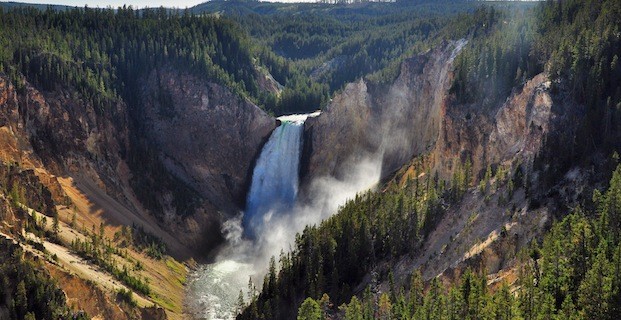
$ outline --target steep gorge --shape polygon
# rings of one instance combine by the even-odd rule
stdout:
[[[591,189],[569,190],[593,177],[593,167],[602,163],[603,154],[593,156],[589,170],[563,167],[545,147],[556,143],[555,150],[571,152],[577,133],[573,123],[583,121],[585,109],[568,97],[561,84],[553,83],[544,72],[515,87],[505,101],[492,106],[459,103],[450,89],[453,83],[453,60],[467,42],[461,41],[444,42],[429,51],[402,61],[398,77],[389,83],[375,83],[364,78],[350,84],[331,101],[322,115],[306,122],[300,172],[302,200],[300,215],[284,221],[289,241],[306,225],[313,225],[337,212],[337,208],[349,198],[382,180],[381,187],[405,186],[413,180],[434,180],[453,186],[467,163],[473,174],[467,174],[465,193],[457,203],[441,203],[444,214],[432,218],[427,237],[409,256],[383,262],[379,271],[395,270],[396,281],[403,283],[411,270],[421,266],[425,280],[462,270],[466,266],[485,265],[491,273],[511,266],[511,252],[527,245],[547,227],[555,207],[579,204],[579,197],[589,196]],[[16,163],[42,181],[68,224],[72,205],[101,218],[117,230],[122,226],[137,225],[165,242],[172,256],[206,258],[224,239],[226,228],[245,206],[255,164],[270,134],[278,132],[277,121],[228,87],[199,77],[187,70],[164,65],[137,76],[136,102],[130,106],[120,99],[112,99],[106,111],[93,106],[71,86],[44,90],[26,82],[17,89],[6,76],[0,77],[0,143],[0,159],[6,163]],[[337,193],[341,198],[322,201],[321,214],[312,214],[318,190],[326,194]],[[509,172],[510,180],[522,183],[513,190],[497,172]],[[374,279],[370,271],[353,291],[360,291]],[[99,220],[82,222],[82,229],[97,228]],[[549,182],[545,170],[555,170],[556,180]],[[251,274],[256,274],[256,265],[245,265]],[[360,176],[369,178],[359,183],[349,183]],[[485,181],[478,189],[470,184]],[[268,269],[265,258],[260,269]],[[90,201],[74,201],[82,196]],[[265,85],[265,91],[278,89]]]
[[[198,256],[206,254],[204,248],[213,248],[220,240],[220,223],[234,216],[245,207],[246,194],[249,188],[254,163],[267,139],[276,125],[276,120],[248,101],[236,96],[223,86],[199,79],[186,73],[164,68],[150,73],[145,79],[141,96],[144,103],[137,112],[138,132],[145,134],[138,139],[152,152],[153,157],[145,161],[159,161],[152,170],[161,165],[176,181],[164,187],[153,177],[158,175],[157,169],[146,172],[137,178],[144,179],[137,187],[147,191],[151,185],[156,191],[145,195],[146,202],[151,202],[162,214],[165,222],[178,230],[174,233],[198,249]],[[186,188],[182,193],[178,189],[179,183]]]
[[[303,181],[307,183],[318,176],[326,175],[341,176],[347,167],[366,154],[381,154],[382,166],[382,178],[388,178],[418,155],[429,155],[431,160],[429,168],[443,179],[450,179],[456,168],[468,159],[472,162],[474,175],[473,180],[483,175],[488,165],[496,166],[508,162],[522,163],[529,168],[551,134],[564,141],[577,133],[570,130],[557,130],[568,127],[569,121],[580,121],[584,112],[583,107],[567,98],[567,94],[551,92],[551,83],[546,74],[540,74],[525,82],[521,88],[515,88],[506,101],[494,107],[482,107],[476,104],[459,104],[449,92],[452,81],[452,61],[465,42],[450,42],[423,54],[405,60],[401,65],[400,74],[391,84],[377,85],[363,79],[346,86],[342,93],[336,96],[321,115],[308,121],[305,128],[305,151],[302,172]]]
[[[43,93],[28,85],[21,92],[3,77],[1,104],[7,107],[2,114],[2,156],[4,162],[17,162],[27,168],[33,168],[52,193],[56,201],[63,202],[67,195],[55,177],[72,177],[83,192],[91,196],[103,191],[129,214],[131,223],[139,223],[165,241],[174,255],[202,257],[221,240],[221,222],[231,218],[244,207],[254,163],[271,132],[276,126],[276,121],[252,104],[234,95],[226,88],[171,68],[160,68],[144,76],[140,98],[143,103],[138,109],[130,109],[120,101],[112,112],[103,113],[77,98],[70,88]],[[569,101],[554,105],[554,101],[563,99],[551,94],[549,81],[544,74],[536,76],[514,92],[503,104],[492,110],[454,103],[450,93],[452,61],[465,42],[449,42],[429,52],[404,60],[399,76],[392,84],[376,84],[363,80],[348,85],[342,93],[336,96],[321,116],[307,120],[301,172],[302,191],[308,191],[315,179],[327,176],[346,181],[349,168],[361,161],[380,154],[381,178],[387,179],[417,156],[428,155],[430,169],[447,180],[467,158],[471,161],[475,174],[482,175],[488,165],[524,165],[529,169],[549,134],[579,116],[580,109]],[[408,268],[425,264],[428,278],[454,265],[455,257],[441,259],[432,255],[448,238],[440,228],[432,237],[445,240],[430,243],[429,252],[418,260],[400,262]],[[465,248],[511,221],[489,216],[490,228],[475,236],[467,235]]]
[[[40,91],[26,82],[25,88],[18,91],[4,75],[0,79],[0,98],[2,127],[0,131],[2,147],[2,161],[9,163],[15,162],[26,168],[34,168],[53,192],[57,202],[65,204],[67,197],[56,177],[72,177],[76,187],[89,196],[97,199],[99,193],[107,195],[114,204],[99,203],[113,211],[114,205],[120,205],[130,216],[125,218],[163,239],[174,254],[184,257],[204,257],[205,246],[213,248],[219,241],[221,219],[232,216],[244,206],[253,162],[276,122],[257,107],[232,94],[228,89],[182,72],[166,69],[147,75],[144,79],[140,110],[133,110],[119,100],[104,112],[83,101],[71,88],[59,88],[53,91]]]
[[[509,267],[516,261],[509,253],[524,247],[543,233],[559,208],[571,207],[588,197],[592,189],[582,187],[591,182],[605,179],[591,167],[560,169],[560,158],[548,155],[545,167],[537,167],[536,162],[546,151],[551,141],[564,142],[555,147],[570,154],[576,131],[576,124],[584,121],[584,107],[572,100],[560,83],[553,84],[545,73],[539,74],[514,89],[505,101],[487,108],[476,104],[460,104],[450,92],[453,75],[452,61],[463,43],[451,42],[402,62],[399,76],[391,84],[377,85],[363,79],[349,85],[334,98],[322,115],[307,122],[305,156],[303,171],[303,191],[308,189],[309,182],[321,175],[342,176],[345,169],[371,154],[381,154],[382,179],[404,186],[409,180],[426,179],[425,175],[432,174],[452,185],[456,176],[462,174],[467,161],[471,172],[467,185],[486,179],[486,172],[508,172],[509,178],[525,185],[507,186],[500,176],[491,182],[495,188],[485,187],[485,192],[470,187],[461,201],[451,206],[446,214],[440,217],[420,249],[404,258],[388,262],[379,269],[385,273],[393,269],[397,282],[406,283],[411,271],[420,267],[426,281],[442,274],[451,277],[467,266],[484,267],[492,274]],[[546,170],[568,170],[555,173],[555,181],[545,181]],[[356,290],[363,290],[372,277],[370,273]]]

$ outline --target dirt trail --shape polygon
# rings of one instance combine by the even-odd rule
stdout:
[[[43,244],[46,250],[52,255],[56,255],[60,264],[69,270],[77,274],[81,279],[90,280],[98,284],[105,289],[113,292],[119,289],[129,289],[111,276],[104,272],[99,270],[99,268],[85,261],[72,253],[65,247],[47,241],[43,241]],[[140,307],[151,306],[154,304],[138,294],[134,294],[134,298]]]
[[[41,239],[30,233],[25,236],[36,242],[42,243],[45,249],[49,252],[50,256],[56,255],[59,264],[68,270],[74,273],[83,279],[92,281],[101,287],[111,292],[115,292],[119,289],[131,290],[107,273],[99,268],[73,253],[69,249],[64,246]],[[58,236],[65,243],[71,243],[76,239],[86,241],[85,236],[72,229],[62,221],[59,221],[58,230]],[[152,306],[154,304],[138,294],[133,295],[140,307]],[[32,209],[27,208],[27,212],[32,215],[33,211],[37,213],[39,219],[52,219]],[[30,246],[23,244],[22,247],[31,252],[44,258],[39,252]],[[51,224],[48,220],[47,227],[51,229]],[[12,239],[9,235],[1,234],[6,237]]]
[[[64,246],[48,242],[42,242],[51,255],[56,254],[58,258],[59,263],[82,279],[93,281],[106,291],[114,293],[120,288],[128,289],[119,281],[105,271],[74,254],[68,248],[72,242],[78,239],[83,242],[88,242],[87,234],[94,231],[98,233],[100,223],[104,222],[104,234],[106,238],[113,239],[116,231],[120,230],[121,225],[142,225],[150,232],[146,227],[147,222],[136,215],[108,196],[95,185],[86,183],[77,187],[71,178],[59,179],[62,187],[74,203],[75,209],[62,205],[56,206],[59,214],[59,238]],[[134,268],[136,261],[141,261],[143,271],[136,271],[137,276],[148,278],[152,292],[150,297],[144,297],[134,294],[139,306],[151,306],[155,303],[166,309],[169,319],[178,319],[183,317],[182,313],[183,297],[186,270],[185,266],[168,257],[160,260],[152,259],[130,247],[124,252],[129,256],[125,257],[113,255],[120,268],[123,264],[130,269]],[[47,230],[52,229],[52,219],[37,212],[39,219],[47,219]],[[74,213],[76,217],[76,226],[72,229],[71,224]],[[30,213],[37,211],[24,207]],[[33,240],[40,242],[38,238]]]
[[[130,290],[128,288],[108,274],[102,271],[97,267],[89,263],[66,248],[60,245],[46,241],[41,241],[41,239],[31,234],[27,234],[26,237],[34,241],[42,243],[49,255],[44,254],[30,245],[17,241],[10,235],[0,232],[0,236],[4,237],[18,244],[26,251],[50,263],[59,266],[71,274],[77,275],[80,279],[84,280],[91,281],[103,289],[110,292],[115,292],[120,289]],[[149,307],[154,304],[140,295],[134,293],[134,297],[139,307]],[[60,230],[66,235],[74,232],[73,230],[69,230],[60,226]],[[49,258],[56,256],[55,260]]]

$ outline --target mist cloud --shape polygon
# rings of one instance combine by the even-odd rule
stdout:
[[[209,319],[233,319],[240,289],[247,298],[249,278],[257,288],[261,288],[264,276],[267,272],[271,257],[278,257],[282,251],[289,252],[293,246],[296,234],[302,231],[308,225],[315,225],[335,214],[341,206],[361,192],[374,188],[380,179],[383,154],[376,155],[362,155],[351,159],[349,169],[340,179],[332,177],[318,177],[310,183],[304,202],[298,202],[292,209],[285,211],[272,210],[263,215],[263,220],[253,232],[256,236],[254,240],[243,237],[244,233],[242,225],[243,213],[223,223],[222,229],[227,242],[216,257],[216,262],[198,271],[190,283],[191,298],[187,300],[190,312]]]
[[[381,170],[381,155],[368,155],[350,166],[350,170],[344,174],[342,179],[331,177],[320,177],[313,180],[310,184],[307,195],[308,201],[296,204],[292,209],[285,212],[274,210],[268,211],[263,217],[263,223],[255,230],[256,240],[252,241],[242,238],[243,230],[241,223],[242,219],[241,215],[224,223],[223,228],[228,244],[217,257],[217,261],[233,259],[249,263],[255,266],[256,273],[253,278],[258,278],[265,273],[271,256],[278,256],[282,250],[287,251],[294,245],[295,235],[300,232],[308,225],[315,225],[335,214],[341,206],[361,192],[375,187],[380,178]]]

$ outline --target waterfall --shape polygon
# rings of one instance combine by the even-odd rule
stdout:
[[[273,131],[268,141],[263,148],[254,169],[251,185],[247,198],[247,205],[243,221],[244,228],[246,235],[251,236],[275,215],[286,211],[294,205],[298,190],[299,163],[302,144],[303,120],[293,121],[281,118],[281,125]]]
[[[215,320],[230,320],[235,318],[240,289],[247,296],[248,280],[253,278],[255,285],[260,285],[270,257],[278,253],[280,247],[265,246],[265,243],[259,243],[264,230],[269,234],[275,230],[270,229],[276,222],[276,218],[291,214],[295,205],[298,189],[299,166],[302,146],[303,124],[307,117],[317,116],[319,112],[311,114],[297,115],[278,117],[282,124],[274,130],[263,148],[255,165],[250,188],[247,198],[247,206],[243,215],[224,222],[223,230],[228,245],[219,253],[215,263],[202,267],[193,274],[189,282],[189,296],[187,308],[196,318]],[[242,233],[248,237],[242,237]]]

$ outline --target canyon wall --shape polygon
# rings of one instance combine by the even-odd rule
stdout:
[[[453,42],[446,42],[435,49],[405,60],[401,65],[400,72],[394,82],[387,84],[375,84],[363,79],[347,85],[341,94],[335,97],[320,116],[309,120],[306,126],[305,155],[307,158],[302,169],[302,174],[305,182],[317,176],[328,175],[339,177],[351,164],[368,155],[378,155],[382,160],[382,176],[386,176],[398,169],[410,160],[414,156],[431,150],[439,137],[442,118],[442,105],[451,83],[452,61],[465,44],[464,40]]]
[[[431,168],[442,178],[449,180],[453,172],[468,159],[472,162],[473,179],[482,174],[489,165],[496,165],[506,162],[518,162],[530,166],[550,134],[572,135],[571,130],[566,130],[571,119],[580,119],[580,107],[551,93],[551,83],[545,74],[538,75],[528,81],[520,88],[515,88],[505,101],[491,108],[485,108],[475,104],[465,105],[456,103],[454,96],[449,93],[452,82],[452,62],[465,43],[459,41],[444,43],[437,48],[403,61],[398,77],[391,83],[378,85],[364,79],[351,83],[329,103],[326,111],[316,118],[308,119],[305,130],[305,157],[301,171],[303,182],[307,185],[313,178],[329,175],[339,177],[350,166],[366,156],[380,154],[382,161],[382,178],[386,178],[418,155],[431,155]]]
[[[269,135],[276,125],[276,121],[250,102],[238,97],[226,88],[204,79],[199,79],[181,71],[165,68],[143,76],[139,107],[131,107],[118,99],[111,99],[102,111],[83,99],[73,88],[57,88],[52,91],[40,91],[26,81],[22,88],[16,88],[6,76],[0,75],[0,160],[6,163],[18,163],[23,167],[33,169],[50,190],[58,204],[68,203],[68,198],[57,178],[72,178],[76,187],[92,199],[106,199],[99,202],[110,211],[122,211],[124,223],[137,223],[164,240],[168,244],[172,254],[201,257],[220,240],[220,221],[243,209],[254,161]]]

